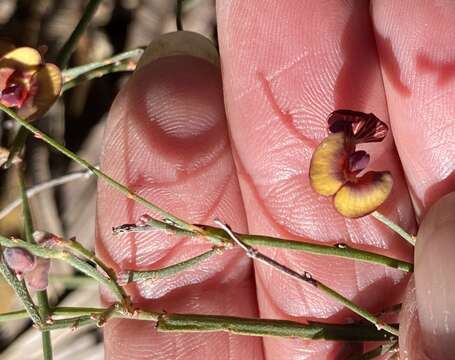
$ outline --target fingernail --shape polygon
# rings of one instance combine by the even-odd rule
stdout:
[[[136,67],[138,69],[151,62],[160,58],[172,56],[184,55],[191,56],[203,59],[219,67],[219,56],[217,50],[214,45],[210,40],[198,33],[186,31],[178,31],[176,32],[168,33],[160,36],[149,44]]]
[[[422,222],[418,233],[415,254],[415,266],[416,296],[424,349],[428,356],[432,359],[455,359],[455,231],[455,192],[445,196],[432,206]]]

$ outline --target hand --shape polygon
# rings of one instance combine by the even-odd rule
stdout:
[[[439,4],[407,1],[389,3],[352,1],[348,2],[290,1],[218,1],[217,10],[223,81],[218,67],[200,57],[214,50],[186,38],[177,47],[199,48],[198,56],[171,56],[174,40],[186,34],[175,35],[158,58],[140,67],[115,100],[107,123],[102,162],[103,170],[168,211],[195,223],[209,223],[217,216],[237,231],[328,243],[342,242],[409,261],[413,254],[410,245],[370,217],[348,221],[337,214],[328,199],[319,196],[309,187],[308,168],[313,149],[326,134],[326,117],[332,110],[343,108],[371,112],[390,124],[393,133],[382,143],[370,146],[371,168],[393,172],[394,191],[380,211],[412,233],[416,232],[415,214],[420,220],[436,200],[455,189],[453,136],[455,129],[453,58],[449,49],[455,17],[452,3]],[[339,304],[326,299],[317,290],[287,278],[272,269],[250,262],[237,248],[174,277],[127,288],[137,306],[174,312],[255,316],[295,320],[316,319],[329,322],[347,322],[353,315]],[[106,354],[108,359],[343,359],[362,352],[363,344],[272,338],[249,338],[220,333],[202,334],[158,334],[151,323],[112,319],[105,327]],[[206,242],[168,236],[158,232],[112,237],[111,226],[135,221],[147,210],[101,183],[98,204],[97,252],[117,270],[129,268],[160,268],[201,253],[211,247]],[[454,333],[453,296],[453,271],[453,246],[448,234],[455,225],[447,221],[445,227],[438,227],[432,235],[423,224],[416,255],[417,304],[427,306],[422,323],[426,349],[439,349],[453,355],[453,344],[446,342]],[[297,270],[305,270],[373,313],[400,302],[409,278],[404,273],[369,264],[288,251],[266,251],[269,255]],[[400,350],[414,360],[423,343],[412,344],[419,327],[412,312],[405,310],[400,339]],[[435,320],[447,315],[449,337],[428,334],[429,308],[438,309]],[[454,195],[436,209],[424,224],[453,216]],[[437,266],[441,287],[434,283],[428,266]],[[441,303],[424,293],[430,288]],[[413,302],[412,292],[405,304]]]

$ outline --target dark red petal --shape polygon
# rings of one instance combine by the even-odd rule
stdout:
[[[349,156],[348,164],[349,170],[350,173],[354,174],[358,174],[368,166],[370,158],[369,154],[362,150],[358,150],[360,151],[356,151]]]
[[[328,119],[329,131],[333,133],[339,132],[343,132],[353,137],[356,143],[379,142],[383,140],[387,134],[388,130],[388,126],[371,113],[366,113],[343,109],[341,110],[337,110],[330,114]]]

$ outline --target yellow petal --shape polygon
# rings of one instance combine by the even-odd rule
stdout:
[[[371,171],[359,178],[357,182],[347,182],[336,194],[334,200],[334,205],[338,212],[344,216],[350,218],[356,218],[367,215],[377,209],[389,196],[393,186],[393,178],[389,172],[375,172]]]
[[[7,53],[13,50],[15,47],[14,45],[7,41],[0,39],[0,57],[1,57]]]
[[[347,152],[345,148],[345,135],[342,131],[337,133],[331,134],[315,149],[311,160],[309,173],[310,177],[310,183],[313,189],[318,193],[325,196],[331,196],[337,192],[345,182],[344,170],[347,159]]]
[[[37,71],[35,75],[35,85],[37,88],[37,92],[35,96],[28,101],[22,108],[17,111],[19,115],[30,120],[33,120],[42,115],[49,109],[59,96],[62,84],[61,72],[57,66],[53,64],[46,64]]]
[[[24,70],[28,70],[42,64],[42,59],[41,55],[37,50],[30,47],[21,47],[10,51],[3,56],[0,61],[0,67],[13,67],[17,69]]]

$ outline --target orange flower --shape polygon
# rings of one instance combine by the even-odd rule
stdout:
[[[0,40],[0,101],[3,105],[11,108],[15,108],[18,114],[23,117],[32,120],[44,114],[56,100],[60,92],[62,83],[60,70],[56,65],[52,64],[44,63],[40,53],[35,49],[28,47],[22,47],[14,49],[12,45]]]
[[[334,205],[337,211],[347,218],[357,218],[368,214],[374,211],[386,200],[390,193],[393,185],[393,180],[389,171],[380,172],[370,171],[361,176],[357,176],[368,166],[369,156],[364,150],[356,151],[356,146],[362,143],[382,141],[387,134],[388,128],[386,124],[380,120],[373,114],[369,114],[348,110],[338,110],[329,115],[328,124],[330,133],[315,150],[312,157],[310,167],[310,183],[313,189],[318,193],[325,196],[334,196]]]

